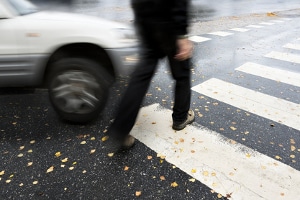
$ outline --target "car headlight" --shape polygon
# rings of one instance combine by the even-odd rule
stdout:
[[[136,34],[134,30],[135,29],[125,28],[118,28],[113,30],[117,37],[119,41],[119,42],[124,43],[129,43],[136,44],[138,41],[138,39]]]

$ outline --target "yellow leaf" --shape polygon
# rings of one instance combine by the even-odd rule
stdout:
[[[60,157],[61,156],[61,152],[56,152],[55,155],[56,157]]]
[[[128,165],[127,167],[126,165],[124,168],[124,171],[128,171],[129,169]]]
[[[297,148],[293,145],[291,145],[291,151],[295,151],[296,149]]]
[[[10,183],[12,181],[10,180],[6,180],[6,183]]]
[[[275,158],[279,160],[283,160],[282,159],[280,156],[276,155]]]
[[[88,171],[85,170],[83,170],[82,173],[84,174]]]
[[[270,12],[266,14],[268,15],[266,16],[272,17],[276,16],[276,14],[271,12]]]
[[[222,195],[220,194],[217,195],[218,198],[222,198]]]
[[[90,154],[91,154],[95,153],[96,149],[92,149],[90,152]]]
[[[192,169],[191,172],[192,173],[196,173],[197,170],[196,169]]]
[[[238,129],[232,126],[229,128],[233,130],[234,131]]]
[[[136,191],[135,194],[138,198],[142,193],[141,191]]]
[[[166,180],[164,176],[160,176],[160,180],[164,181],[165,180]]]
[[[21,187],[25,184],[22,183],[20,183],[19,186]]]
[[[34,185],[38,184],[38,181],[34,181],[33,183]]]
[[[152,159],[152,156],[147,156],[147,159],[150,160]]]
[[[23,156],[22,152],[21,154],[18,154],[18,157],[23,157]]]
[[[30,144],[34,144],[35,142],[35,140],[31,140],[30,143]]]
[[[104,142],[109,139],[109,136],[103,136],[105,137],[102,137],[101,141],[102,139],[102,142]]]
[[[179,185],[175,182],[174,182],[172,183],[171,184],[172,187],[177,187]]]
[[[252,157],[251,156],[251,154],[247,153],[246,156],[248,158]]]
[[[185,139],[181,138],[178,140],[183,143],[185,141],[183,140]]]
[[[92,141],[96,139],[95,137],[91,137],[90,141],[91,139]]]
[[[28,153],[32,153],[33,151],[31,148],[29,151],[28,149]]]
[[[25,147],[26,146],[20,146],[19,150],[23,150]]]
[[[68,158],[65,158],[60,161],[64,163],[68,161]]]
[[[28,166],[32,166],[33,162],[30,162],[26,165]]]
[[[69,170],[73,170],[74,169],[73,165],[72,167],[69,167]]]
[[[54,166],[51,166],[51,167],[47,169],[46,173],[49,173],[53,171],[54,170]]]
[[[76,161],[71,164],[75,165],[77,164],[77,163]]]
[[[108,153],[109,158],[110,157],[113,157],[114,155],[114,153]]]
[[[216,174],[217,173],[213,172],[212,171],[211,176],[216,176]]]
[[[0,172],[0,176],[4,175],[5,173],[4,169],[3,171]]]
[[[192,178],[188,180],[191,182],[195,182],[195,180],[196,179]]]
[[[208,171],[204,171],[202,174],[205,176],[209,176],[209,172]]]
[[[82,145],[87,143],[85,142],[87,141],[83,141],[79,144],[83,144]]]

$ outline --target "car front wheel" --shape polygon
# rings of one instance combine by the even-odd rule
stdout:
[[[50,100],[55,110],[62,119],[72,122],[84,123],[92,120],[96,118],[102,110],[107,100],[109,84],[111,80],[109,74],[102,68],[100,64],[88,59],[82,58],[64,58],[52,64],[48,78],[48,87]]]

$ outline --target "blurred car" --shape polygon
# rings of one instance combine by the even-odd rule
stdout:
[[[106,20],[101,18],[70,13],[66,13],[49,11],[40,11],[33,4],[26,0],[0,0],[0,87],[33,87],[47,86],[51,103],[59,116],[66,120],[74,122],[86,122],[96,118],[103,108],[107,99],[107,94],[109,87],[117,77],[128,76],[132,71],[137,60],[138,44],[134,31],[131,27],[124,24]]]

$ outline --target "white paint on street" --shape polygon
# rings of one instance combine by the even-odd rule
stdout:
[[[291,127],[295,129],[300,130],[300,104],[298,104],[281,99],[268,95],[236,85],[220,80],[213,78],[198,85],[193,87],[192,90],[220,101],[247,111],[263,117],[285,125]]]
[[[188,40],[190,40],[197,43],[205,42],[206,41],[211,40],[211,38],[204,37],[198,36],[192,36],[188,38],[190,39]]]
[[[233,33],[226,32],[222,31],[216,31],[218,32],[214,32],[208,33],[208,34],[220,36],[225,37],[226,36],[233,35]]]
[[[266,22],[262,22],[258,24],[265,25],[274,25],[274,23]]]
[[[273,51],[264,56],[267,57],[279,60],[295,63],[300,64],[300,55],[296,54],[280,52]]]
[[[285,21],[279,20],[271,20],[271,22],[282,23]]]
[[[271,67],[254,63],[248,62],[235,69],[236,70],[250,74],[273,80],[275,81],[284,83],[300,87],[300,74],[298,73],[291,72],[284,70],[278,69]]]
[[[283,46],[283,47],[291,49],[300,50],[300,44],[293,44],[289,43]]]
[[[232,28],[234,29],[229,29],[231,30],[239,32],[245,32],[249,31],[249,29],[239,28]]]
[[[265,26],[253,25],[249,25],[245,27],[252,28],[263,28]]]
[[[232,200],[285,200],[298,199],[300,195],[299,184],[300,186],[300,172],[291,167],[240,144],[231,141],[218,133],[199,126],[198,124],[188,125],[183,131],[175,131],[171,129],[172,121],[171,117],[172,111],[162,108],[157,103],[141,109],[136,124],[131,133],[136,138],[159,154],[164,155],[166,160],[201,182],[224,196],[230,194]],[[167,180],[170,182],[177,180]]]

